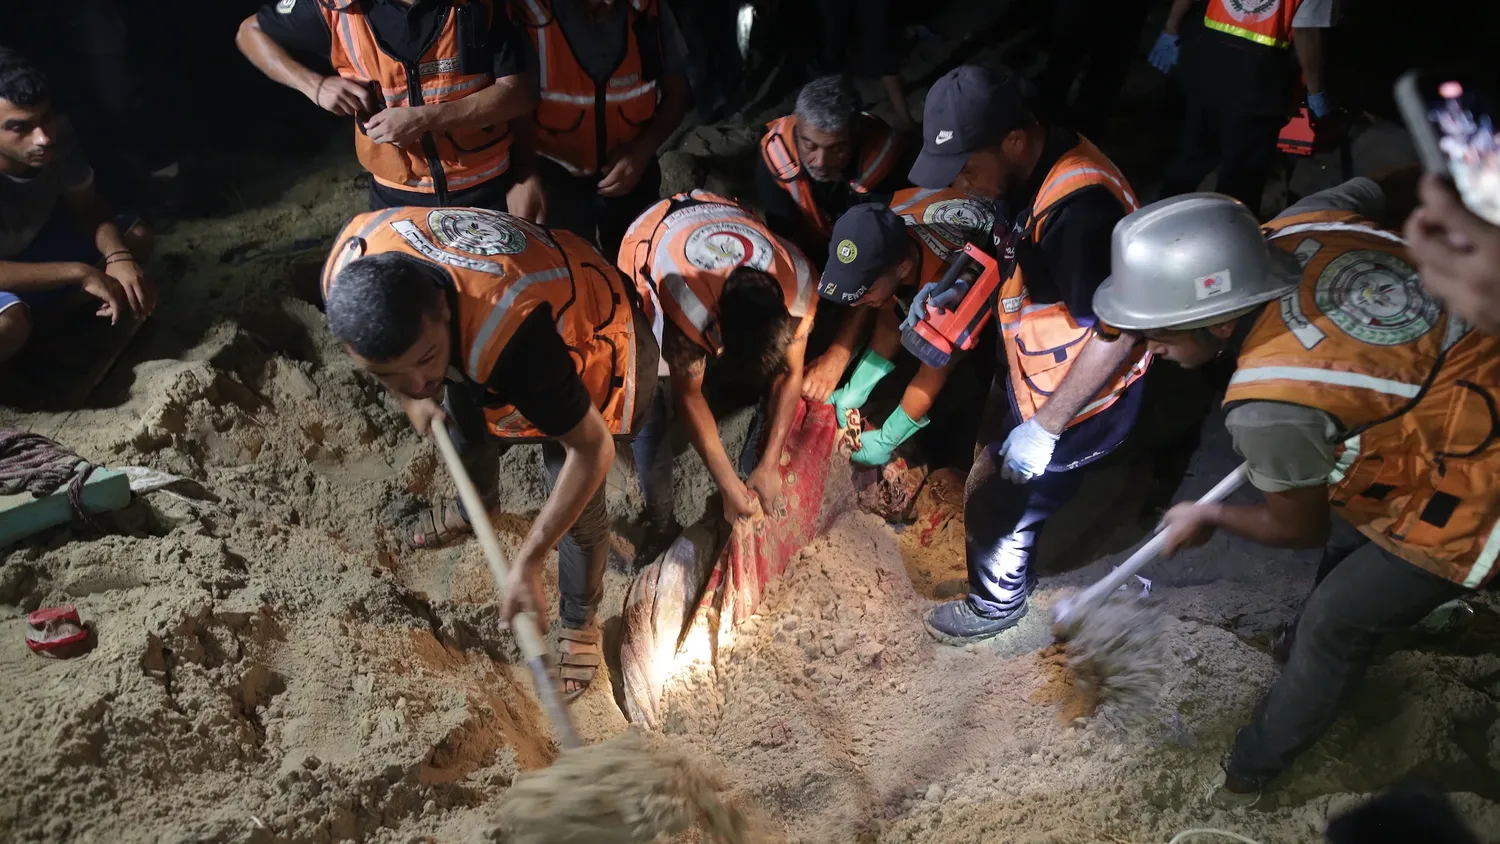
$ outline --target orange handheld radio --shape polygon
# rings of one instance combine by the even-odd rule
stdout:
[[[986,323],[993,316],[995,296],[1003,280],[999,261],[969,242],[938,283],[938,293],[951,288],[965,272],[977,265],[982,269],[957,308],[950,310],[931,310],[902,334],[903,346],[924,363],[937,368],[948,364],[957,350],[967,350],[973,347]]]

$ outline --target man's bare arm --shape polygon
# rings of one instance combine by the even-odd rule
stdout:
[[[769,411],[767,439],[757,469],[774,471],[779,464],[780,456],[791,427],[791,423],[801,399],[803,372],[807,341],[812,329],[814,313],[811,309],[804,318],[786,352],[787,369],[773,384],[771,392],[771,405]]]
[[[690,342],[668,322],[664,330],[663,353],[667,359],[675,402],[686,426],[690,441],[704,462],[717,486],[723,490],[739,480],[734,466],[723,446],[712,412],[703,394],[703,384],[706,371],[707,353]]]
[[[1292,32],[1293,44],[1307,89],[1310,95],[1324,92],[1324,28],[1294,28]]]
[[[527,74],[517,74],[498,79],[489,87],[451,102],[420,106],[425,112],[427,129],[455,129],[499,126],[529,115],[535,103],[531,95],[532,85]]]
[[[1135,340],[1131,335],[1122,335],[1116,339],[1109,340],[1096,333],[1085,344],[1055,392],[1046,401],[1035,417],[1038,424],[1050,433],[1059,434],[1067,425],[1093,398],[1131,354]]]
[[[315,101],[315,92],[324,76],[297,61],[282,47],[262,30],[255,15],[251,15],[243,21],[236,35],[236,45],[244,56],[267,77],[280,84],[298,91],[311,100]]]

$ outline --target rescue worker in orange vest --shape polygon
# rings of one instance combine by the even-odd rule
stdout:
[[[661,327],[662,353],[669,371],[674,402],[691,441],[720,490],[725,518],[731,522],[775,505],[782,494],[778,462],[801,397],[805,349],[815,313],[817,273],[796,246],[773,234],[758,218],[731,199],[699,190],[660,201],[633,224],[622,243],[618,264],[633,279]],[[753,386],[770,385],[769,407],[764,410],[764,438],[753,466],[742,465],[738,471],[726,452],[703,389],[711,360],[713,370]],[[741,458],[757,454],[750,443]]]
[[[1238,198],[1259,215],[1265,182],[1277,154],[1277,138],[1286,122],[1299,63],[1307,91],[1306,102],[1315,122],[1333,111],[1324,83],[1324,30],[1333,25],[1334,0],[1209,0],[1201,31],[1182,34],[1182,25],[1196,0],[1174,0],[1164,30],[1150,53],[1150,62],[1164,73],[1177,65],[1180,38],[1183,71],[1181,78],[1187,106],[1178,154],[1164,176],[1163,197],[1194,190],[1217,165],[1217,191]],[[1292,58],[1290,48],[1295,48],[1296,64]]]
[[[469,206],[507,210],[534,220],[541,212],[541,182],[526,160],[513,160],[513,121],[523,122],[532,105],[525,74],[523,39],[493,0],[281,0],[266,5],[242,23],[235,42],[241,51],[267,78],[298,91],[332,114],[353,117],[356,153],[371,176],[370,207],[374,209],[402,206]],[[292,58],[295,51],[331,61],[334,75],[324,75]]]
[[[773,232],[798,244],[808,255],[823,256],[835,221],[852,206],[871,201],[886,203],[894,191],[907,186],[904,175],[908,163],[902,138],[879,118],[863,112],[859,95],[846,76],[822,77],[806,84],[798,94],[794,113],[770,122],[761,141],[755,179],[757,199]]]
[[[589,686],[602,663],[601,635],[594,615],[602,595],[610,538],[603,482],[615,457],[614,439],[630,439],[661,406],[657,390],[658,345],[628,283],[595,249],[568,232],[551,232],[519,218],[482,209],[430,209],[410,207],[360,214],[341,231],[324,269],[322,282],[329,328],[359,366],[379,378],[400,400],[417,433],[427,435],[432,424],[445,424],[482,496],[493,503],[498,497],[499,458],[512,444],[540,442],[549,495],[514,557],[500,615],[507,620],[521,607],[545,614],[540,570],[552,547],[559,547],[560,627],[557,660],[569,699]],[[470,532],[472,515],[454,499],[421,512],[406,538],[415,548],[433,548]],[[643,468],[657,457],[636,452]],[[648,484],[647,501],[662,500]]]
[[[547,197],[547,225],[572,231],[599,245],[606,256],[615,254],[626,229],[645,208],[659,199],[661,174],[656,154],[684,119],[693,99],[687,78],[687,46],[666,0],[509,0],[512,17],[528,36],[528,62],[540,91],[533,123]]]
[[[1474,331],[1423,291],[1400,238],[1358,213],[1383,200],[1377,184],[1357,179],[1299,202],[1261,230],[1246,207],[1221,195],[1196,194],[1156,203],[1128,217],[1115,231],[1114,273],[1094,298],[1098,318],[1121,330],[1142,333],[1153,353],[1187,368],[1221,358],[1237,361],[1225,398],[1227,426],[1263,499],[1253,504],[1178,504],[1163,518],[1168,553],[1203,544],[1218,528],[1272,547],[1326,547],[1317,580],[1282,654],[1283,672],[1249,725],[1240,729],[1216,803],[1246,806],[1333,722],[1340,704],[1356,687],[1382,634],[1411,625],[1439,606],[1491,581],[1500,546],[1500,448],[1495,403],[1500,396],[1500,340]]]
[[[997,376],[979,427],[979,448],[964,499],[969,590],[968,598],[939,605],[926,617],[927,630],[942,642],[960,644],[996,635],[1020,622],[1036,580],[1028,564],[1044,522],[1078,491],[1085,466],[1109,454],[1123,442],[1137,419],[1149,356],[1133,340],[1095,331],[1092,294],[1109,273],[1109,238],[1113,225],[1138,206],[1127,181],[1104,154],[1072,130],[1039,122],[1024,101],[1020,78],[1010,71],[960,65],[933,85],[924,106],[923,149],[910,173],[913,183],[932,189],[951,187],[994,204],[993,238],[1003,282],[992,294],[1008,376]],[[918,294],[903,326],[939,325],[946,310],[956,308],[971,287],[962,278],[947,289],[929,283]],[[987,288],[975,287],[975,295],[987,295]]]
[[[917,291],[943,277],[952,259],[968,242],[986,243],[994,220],[988,204],[950,189],[937,191],[915,188],[897,192],[889,207],[874,202],[855,206],[835,223],[826,266],[819,285],[819,294],[827,303],[852,308],[830,348],[808,367],[802,393],[808,400],[834,403],[840,427],[847,425],[849,411],[861,408],[877,384],[892,371],[902,343],[901,324]],[[895,449],[929,423],[927,415],[956,362],[939,367],[922,364],[906,389],[900,405],[887,416],[880,430],[864,433],[850,459],[860,465],[884,465]],[[873,320],[875,326],[870,341],[844,385],[834,390]]]

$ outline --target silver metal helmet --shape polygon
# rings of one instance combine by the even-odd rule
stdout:
[[[1112,237],[1112,272],[1096,292],[1092,305],[1099,321],[1123,330],[1190,329],[1226,322],[1299,286],[1302,270],[1293,256],[1268,246],[1253,214],[1239,201],[1219,194],[1195,193],[1159,201],[1131,213],[1115,226]]]

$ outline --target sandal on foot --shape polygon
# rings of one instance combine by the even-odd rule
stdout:
[[[602,635],[596,622],[592,621],[583,627],[577,628],[562,624],[559,628],[555,651],[557,677],[563,682],[571,681],[579,685],[571,693],[561,686],[565,702],[571,702],[585,692],[596,677],[603,662]]]
[[[452,502],[439,505],[431,505],[421,509],[404,524],[402,532],[402,540],[410,548],[420,550],[441,548],[472,532],[465,513]],[[463,527],[449,527],[448,518],[449,513],[456,513],[463,522]]]

